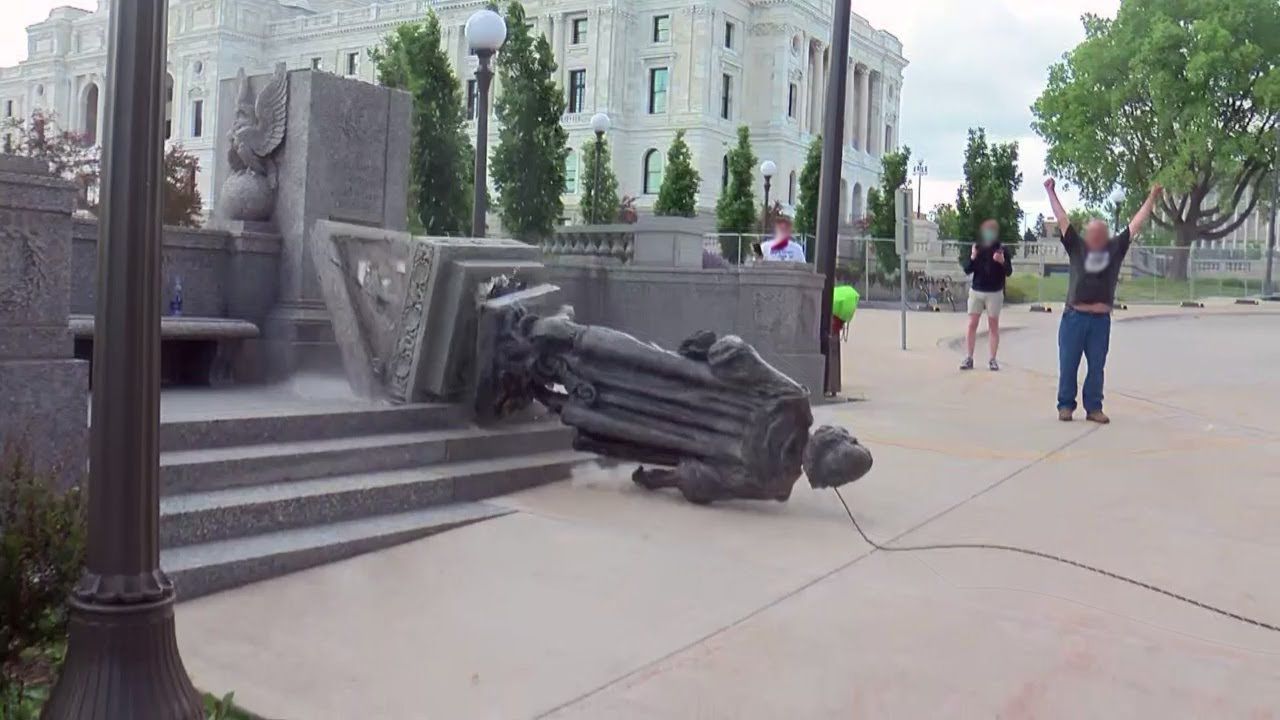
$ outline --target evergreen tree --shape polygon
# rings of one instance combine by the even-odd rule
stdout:
[[[817,215],[820,189],[822,154],[822,137],[817,135],[810,146],[799,180],[799,197],[796,209],[795,228],[799,234],[813,236],[817,232]]]
[[[1018,168],[1018,147],[1017,142],[990,144],[983,128],[970,129],[964,164],[965,182],[958,190],[956,208],[959,218],[960,240],[971,242],[976,239],[980,225],[988,219],[996,219],[1000,226],[1000,241],[1014,253],[1021,238],[1018,228],[1022,226],[1023,212],[1014,197],[1022,182],[1022,175]],[[961,257],[967,257],[968,250],[962,248]]]
[[[533,33],[528,26],[524,7],[517,1],[512,1],[505,16],[509,36],[498,56],[497,66],[502,92],[495,105],[499,126],[499,142],[492,161],[493,184],[500,194],[499,205],[503,226],[515,237],[526,240],[536,240],[550,235],[563,213],[562,193],[565,185],[565,163],[568,153],[568,134],[560,124],[566,105],[566,97],[554,80],[557,67],[552,49],[545,36]]]
[[[432,11],[421,23],[405,23],[388,35],[384,48],[371,51],[380,82],[385,86],[408,91],[413,97],[413,140],[411,150],[410,190],[410,225],[414,230],[434,235],[467,234],[470,230],[474,168],[474,150],[466,131],[461,86],[443,49],[439,20]]]
[[[596,177],[596,168],[597,142],[593,139],[585,143],[582,150],[583,163],[579,176],[586,178],[581,182],[582,190],[580,205],[583,224],[609,224],[617,221],[620,207],[617,178],[612,168],[610,148],[607,139],[600,143],[600,166],[598,185]]]
[[[749,130],[745,125],[738,129],[738,145],[728,153],[729,183],[717,203],[717,225],[719,233],[746,234],[758,231],[762,211],[757,207],[753,190],[757,159],[751,147]],[[722,255],[733,263],[739,259],[741,250],[738,238],[721,238]]]
[[[871,218],[868,229],[871,237],[888,241],[895,237],[896,223],[896,191],[906,184],[908,167],[911,151],[907,146],[900,151],[883,154],[882,162],[881,185],[877,188],[872,188],[868,194],[868,210]],[[889,242],[876,242],[875,247],[878,268],[884,276],[896,274],[900,268],[899,257],[894,244]]]
[[[662,216],[694,217],[697,213],[696,202],[701,180],[700,175],[693,166],[690,149],[684,139],[685,131],[680,129],[676,134],[667,154],[667,158],[664,177],[654,209],[655,215]]]

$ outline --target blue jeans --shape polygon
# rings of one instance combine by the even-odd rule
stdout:
[[[1110,314],[1085,313],[1067,307],[1061,321],[1059,331],[1059,354],[1060,372],[1057,405],[1059,409],[1076,409],[1077,382],[1079,367],[1082,356],[1087,360],[1087,372],[1083,389],[1083,404],[1086,412],[1101,411],[1103,402],[1104,370],[1109,347],[1111,320]]]

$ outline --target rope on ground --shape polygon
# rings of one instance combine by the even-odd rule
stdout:
[[[885,546],[873,541],[862,529],[838,488],[833,488],[855,529],[865,542],[877,550],[888,552],[913,552],[962,549],[969,550],[986,550],[1008,552],[1048,560],[1080,569],[1129,584],[1244,624],[1279,633],[1280,627],[1205,603],[1152,584],[1067,558],[1036,550],[1006,545],[978,543],[955,543],[906,546],[901,545]]]

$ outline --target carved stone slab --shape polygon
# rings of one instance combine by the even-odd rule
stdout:
[[[497,276],[515,274],[536,283],[544,274],[537,248],[513,240],[422,237],[326,220],[315,223],[310,234],[310,253],[315,257],[321,293],[332,320],[346,375],[354,391],[365,397],[385,397],[397,402],[462,399],[474,388],[475,330],[482,286]]]

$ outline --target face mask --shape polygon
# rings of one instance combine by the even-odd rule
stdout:
[[[984,245],[992,245],[998,240],[998,234],[996,230],[989,228],[983,228],[981,231],[981,240]]]

